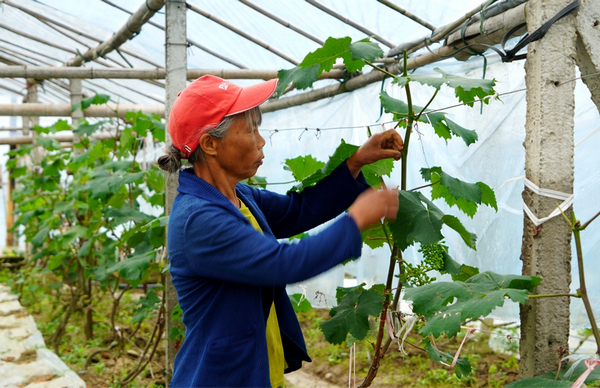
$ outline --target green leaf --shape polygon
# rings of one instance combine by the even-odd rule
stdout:
[[[292,189],[292,191],[300,191],[307,187],[312,186],[328,175],[343,162],[353,154],[358,148],[358,147],[347,143],[342,139],[340,144],[328,161],[321,169],[310,175]]]
[[[366,228],[361,231],[361,236],[363,243],[370,247],[371,249],[375,249],[383,246],[387,244],[386,235],[383,228],[388,228],[388,235],[391,236],[387,224],[382,224],[378,223]]]
[[[470,319],[474,320],[487,315],[497,306],[502,306],[506,297],[523,305],[528,298],[528,294],[542,281],[537,277],[531,276],[501,275],[490,272],[485,272],[474,276],[463,282],[438,282],[415,288],[406,289],[405,298],[413,301],[413,312],[426,317],[427,323],[419,332],[424,335],[432,334],[436,337],[442,334],[451,337],[457,334],[460,330],[460,326]]]
[[[289,296],[290,300],[291,303],[296,313],[309,311],[312,307],[312,306],[309,301],[305,298],[303,294],[299,293],[294,294]]]
[[[474,143],[478,140],[478,136],[476,131],[467,129],[459,125],[446,117],[445,118],[446,123],[452,134],[461,138],[462,138],[466,145],[468,146]]]
[[[574,363],[570,363],[563,367],[558,374],[554,371],[541,376],[516,381],[506,386],[511,388],[546,387],[552,388],[571,387],[574,381],[576,381],[587,369],[583,362],[579,362],[575,368],[571,369]],[[600,380],[600,369],[596,368],[589,374],[585,380],[585,384],[590,384]]]
[[[284,169],[292,172],[292,174],[296,180],[301,181],[305,179],[309,176],[313,174],[325,166],[325,163],[320,161],[316,159],[310,155],[304,156],[299,156],[293,159],[286,159],[284,163]]]
[[[113,227],[119,225],[129,222],[129,221],[133,221],[139,224],[148,222],[152,217],[135,209],[132,209],[129,205],[125,204],[119,209],[113,208],[109,208],[105,210],[104,214],[107,219],[110,219],[110,222]]]
[[[71,125],[69,124],[67,120],[61,119],[56,122],[50,126],[46,127],[34,126],[34,130],[39,134],[44,133],[48,134],[49,133],[53,133],[61,131],[69,130],[71,129]]]
[[[277,75],[279,79],[279,82],[276,90],[277,96],[281,97],[289,84],[296,85],[296,88],[302,90],[311,87],[315,81],[317,81],[320,74],[319,70],[320,66],[318,65],[314,65],[307,68],[297,67],[286,70],[279,70]]]
[[[442,222],[449,227],[456,231],[461,237],[467,246],[476,251],[476,243],[477,237],[475,234],[468,232],[462,224],[459,219],[451,215],[444,215],[442,218]]]
[[[368,37],[364,39],[350,44],[349,47],[353,59],[357,60],[368,61],[372,61],[378,58],[382,58],[384,56],[384,52],[376,42],[371,42]]]
[[[453,135],[462,138],[467,146],[477,141],[478,137],[475,131],[464,128],[448,118],[446,114],[442,112],[435,112],[429,113],[428,109],[419,117],[419,121],[427,123],[431,125],[438,136],[446,140],[450,139]],[[384,90],[380,94],[381,103],[385,112],[394,114],[394,119],[399,120],[408,116],[408,105],[404,102],[389,96]],[[422,111],[424,108],[413,104],[413,111],[415,115]]]
[[[495,196],[493,190],[486,185],[480,182],[473,184],[462,181],[449,175],[442,171],[441,167],[434,167],[427,169],[421,169],[421,174],[424,180],[434,183],[432,186],[432,199],[443,198],[449,206],[456,206],[471,218],[475,215],[478,205],[483,204],[497,208]]]
[[[475,100],[484,98],[495,94],[494,85],[495,87],[495,80],[467,78],[450,74],[445,72],[439,68],[435,68],[434,70],[442,74],[443,78],[445,78],[449,87],[454,88],[456,97],[462,102],[472,107]],[[487,104],[489,103],[489,99],[483,100],[483,102]]]
[[[574,382],[570,381],[566,381],[556,380],[552,377],[544,376],[524,379],[515,381],[505,386],[505,388],[571,388]]]
[[[428,75],[412,74],[405,76],[400,76],[396,77],[395,82],[401,86],[405,86],[409,82],[413,81],[418,82],[423,85],[428,85],[433,87],[439,90],[443,84],[444,84],[448,81],[441,77],[436,77]]]
[[[38,230],[36,234],[34,236],[31,241],[33,248],[36,248],[42,246],[42,245],[48,236],[50,231],[50,227],[49,226],[45,226]]]
[[[335,298],[338,298],[338,305],[330,310],[331,319],[320,324],[322,330],[328,342],[335,344],[341,344],[346,340],[348,333],[357,339],[361,340],[365,338],[370,328],[368,319],[369,315],[376,316],[381,312],[384,298],[380,293],[373,289],[363,290],[364,283],[355,287],[345,289],[338,287],[338,293]]]
[[[443,271],[445,273],[447,273],[453,275],[457,275],[462,273],[460,264],[454,260],[452,258],[447,252],[443,252],[442,254],[444,262]],[[455,280],[457,279],[452,279]]]
[[[322,47],[307,55],[299,66],[304,68],[316,65],[320,65],[319,71],[319,75],[324,71],[330,71],[335,64],[338,58],[342,58],[346,67],[349,72],[354,72],[360,70],[365,65],[364,61],[354,59],[350,47],[351,41],[351,37],[337,38],[329,37],[325,42]],[[367,53],[367,51],[372,52],[365,48],[365,45],[360,45],[355,47],[357,54]]]
[[[460,273],[454,274],[452,274],[452,280],[455,281],[463,281],[463,282],[472,277],[480,273],[478,268],[470,266],[464,264],[460,266]]]
[[[394,166],[394,159],[383,159],[371,164],[367,165],[362,168],[362,172],[367,182],[370,186],[381,186],[381,181],[380,177],[385,176],[390,176],[392,170]]]
[[[82,100],[81,103],[81,109],[83,110],[87,109],[90,105],[99,105],[104,104],[109,101],[110,97],[109,95],[103,94],[97,94],[93,96]],[[73,112],[76,108],[75,105],[72,109]]]
[[[443,239],[441,232],[444,213],[419,192],[399,191],[399,208],[396,220],[389,223],[389,227],[393,234],[393,238],[400,250],[404,250],[415,242],[418,242],[424,245],[429,245],[437,242]]]
[[[106,121],[102,121],[92,124],[88,124],[87,122],[81,123],[79,124],[75,130],[75,133],[80,136],[89,136],[96,132],[100,126],[102,126],[105,122]]]
[[[423,341],[426,345],[427,352],[432,360],[439,363],[452,364],[454,357],[450,353],[442,351],[433,346],[429,338],[425,337]],[[458,359],[454,367],[456,376],[459,378],[466,376],[472,372],[472,368],[470,363],[467,358],[461,358],[463,359]]]
[[[147,317],[154,311],[158,309],[162,303],[160,298],[157,295],[154,290],[150,289],[147,294],[143,296],[135,303],[136,307],[133,311],[133,315],[132,319],[133,323],[139,323],[143,319]]]
[[[123,277],[129,281],[133,285],[137,286],[137,284],[148,268],[150,261],[156,258],[156,254],[154,251],[151,251],[139,254],[135,254],[130,257],[111,266],[105,271],[109,274],[119,271]]]
[[[49,151],[56,151],[61,149],[60,143],[55,139],[50,137],[41,137],[41,136],[36,138],[36,141],[38,145]]]
[[[485,183],[481,182],[480,182],[475,183],[479,186],[482,194],[482,200],[481,198],[482,203],[493,208],[498,212],[498,208],[496,199],[494,191],[487,185]]]

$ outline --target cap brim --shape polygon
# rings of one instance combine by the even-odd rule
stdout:
[[[274,93],[278,83],[278,77],[261,83],[242,88],[242,89],[238,97],[226,115],[226,117],[241,113],[247,111],[256,107],[267,101]]]

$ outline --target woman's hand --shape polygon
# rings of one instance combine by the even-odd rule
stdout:
[[[402,157],[403,143],[402,139],[395,129],[391,129],[382,133],[378,133],[371,136],[347,161],[347,165],[352,175],[356,178],[363,166],[373,163],[382,159],[392,158],[397,161]]]
[[[348,211],[349,216],[355,221],[359,229],[362,230],[367,227],[378,222],[383,218],[391,220],[396,219],[399,205],[398,191],[385,189],[377,191],[369,189],[358,196]]]

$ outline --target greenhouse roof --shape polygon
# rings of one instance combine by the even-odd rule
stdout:
[[[476,14],[484,4],[479,0],[468,0],[457,2],[442,2],[434,0],[404,1],[398,4],[383,0],[343,1],[326,0],[286,1],[262,0],[230,0],[212,1],[188,0],[187,4],[187,69],[235,70],[240,69],[268,70],[273,75],[276,70],[295,67],[308,52],[315,51],[328,36],[339,37],[349,36],[355,41],[369,36],[389,54],[394,47],[423,39],[432,35],[432,30],[460,20],[467,14]],[[124,0],[119,2],[106,0],[71,1],[57,0],[2,0],[0,6],[0,66],[61,66],[82,58],[88,50],[107,40],[127,24],[132,14],[142,7],[154,12],[148,5],[148,0]],[[84,62],[83,67],[147,69],[165,67],[165,16],[163,7],[136,33],[119,48],[94,61]],[[109,94],[116,103],[163,104],[165,99],[164,80],[114,79],[83,80],[84,95]],[[69,103],[68,80],[58,78],[45,81],[39,93],[39,103]],[[26,80],[22,78],[4,78],[0,77],[0,97],[3,103],[18,103],[26,93]],[[496,4],[511,3],[505,0]]]

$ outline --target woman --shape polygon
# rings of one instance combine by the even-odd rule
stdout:
[[[215,76],[205,76],[196,80],[181,92],[170,113],[168,128],[173,144],[158,161],[161,168],[170,172],[178,172],[183,158],[193,166],[180,171],[178,194],[172,208],[168,229],[168,247],[172,280],[177,292],[186,328],[185,340],[176,357],[171,387],[278,387],[284,384],[283,374],[300,368],[303,361],[310,361],[299,324],[285,290],[286,284],[303,281],[361,254],[360,230],[378,221],[383,217],[394,218],[398,209],[398,197],[395,191],[370,189],[360,171],[363,166],[384,158],[400,158],[403,145],[400,137],[394,130],[375,135],[321,182],[298,193],[282,195],[238,183],[253,176],[262,163],[264,140],[258,130],[261,120],[259,106],[271,96],[277,86],[277,79],[242,88]],[[304,232],[338,216],[350,207],[349,211],[320,233],[294,244],[279,243],[277,239],[289,237]]]

